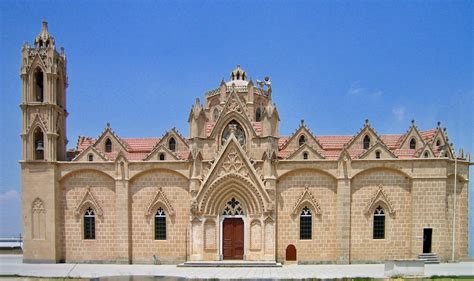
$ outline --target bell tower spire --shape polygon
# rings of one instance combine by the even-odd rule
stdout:
[[[20,106],[22,110],[22,130],[21,134],[23,147],[22,148],[23,153],[22,160],[27,161],[46,161],[50,162],[66,160],[66,119],[68,114],[66,110],[66,93],[67,83],[66,58],[63,47],[60,53],[57,52],[54,37],[48,32],[48,23],[43,21],[41,30],[34,40],[34,47],[25,42],[22,49],[22,60],[20,74],[22,82],[22,100]]]

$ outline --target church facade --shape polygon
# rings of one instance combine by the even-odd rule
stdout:
[[[311,263],[352,263],[415,258],[421,253],[435,253],[441,261],[450,260],[453,252],[457,260],[467,256],[467,216],[469,155],[454,155],[445,129],[439,125],[422,131],[413,122],[404,133],[386,135],[378,134],[367,120],[358,132],[350,136],[329,136],[314,134],[303,121],[291,135],[280,135],[278,110],[272,101],[272,89],[269,77],[254,83],[239,65],[233,70],[228,81],[221,81],[218,87],[205,93],[203,102],[196,100],[189,114],[189,133],[185,137],[174,128],[155,138],[123,138],[108,125],[98,137],[79,137],[74,149],[67,151],[66,124],[68,114],[66,103],[67,73],[64,49],[58,50],[45,22],[32,47],[26,42],[22,49],[21,78],[23,85],[21,108],[23,121],[21,135],[23,155],[21,161],[24,262],[176,263],[191,261],[208,261],[233,260]]]

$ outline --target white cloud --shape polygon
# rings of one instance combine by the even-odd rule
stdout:
[[[11,200],[12,199],[16,199],[19,195],[18,191],[14,190],[8,190],[8,191],[1,193],[0,194],[0,202],[5,201]]]
[[[362,87],[361,86],[359,81],[352,83],[348,91],[347,90],[347,95],[352,96],[364,98],[368,98],[375,99],[380,97],[383,95],[383,91],[379,90],[375,90],[369,89]]]
[[[392,113],[397,121],[403,121],[405,118],[405,114],[406,110],[405,107],[401,106],[397,106],[392,109]]]

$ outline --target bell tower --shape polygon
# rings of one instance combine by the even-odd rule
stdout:
[[[23,161],[40,161],[53,162],[66,160],[66,147],[67,143],[66,132],[66,119],[68,114],[66,108],[66,91],[67,85],[66,58],[63,47],[59,53],[57,52],[54,38],[48,31],[48,23],[43,20],[41,33],[34,40],[34,46],[30,47],[27,41],[22,47],[22,60],[20,74],[22,81],[22,100],[20,105],[22,112],[22,130],[21,135],[22,141]]]

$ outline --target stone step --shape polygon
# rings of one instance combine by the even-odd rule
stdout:
[[[419,260],[423,260],[425,264],[439,264],[440,262],[438,257],[436,253],[421,253],[423,254],[419,254],[418,257]]]
[[[177,265],[177,267],[281,267],[283,264],[275,262],[269,261],[240,261],[242,260],[237,261],[231,260],[233,261],[190,261],[182,263]]]

